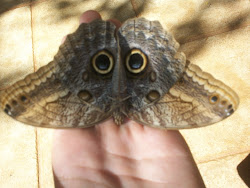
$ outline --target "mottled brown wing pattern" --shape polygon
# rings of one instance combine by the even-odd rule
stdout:
[[[202,71],[197,65],[189,64],[184,73],[182,79],[174,85],[166,95],[156,102],[149,105],[138,111],[132,110],[128,117],[142,124],[160,128],[174,129],[191,128],[209,125],[219,121],[231,115],[237,108],[239,103],[239,99],[236,93],[222,82],[214,78],[208,73]]]
[[[117,45],[114,36],[116,26],[111,23],[97,20],[89,24],[84,24],[80,25],[76,32],[68,36],[65,42],[60,48],[53,61],[47,65],[42,67],[36,72],[29,75],[24,78],[5,90],[1,97],[1,108],[10,116],[20,121],[34,126],[58,128],[73,127],[88,127],[100,122],[108,118],[112,115],[110,112],[112,99],[108,97],[112,84],[110,75],[101,76],[95,73],[91,65],[91,61],[94,54],[104,49],[108,49],[111,54],[112,58],[116,58],[117,50]],[[99,87],[104,84],[106,87]]]
[[[51,62],[50,64],[42,68],[37,72],[29,75],[23,80],[19,81],[7,90],[5,95],[3,96],[2,101],[6,113],[21,122],[40,127],[52,127],[56,128],[84,126],[90,126],[95,124],[104,119],[109,118],[108,114],[86,102],[86,104],[76,96],[70,92],[68,88],[63,87],[59,79],[58,80],[54,74],[53,76],[53,71],[56,71],[56,67],[49,68],[55,63]],[[96,113],[96,117],[93,117],[92,113]],[[42,75],[40,73],[43,72]],[[41,75],[41,77],[37,76]]]
[[[150,21],[143,18],[139,18],[137,19],[127,20],[125,24],[118,30],[119,42],[121,50],[121,59],[126,60],[126,56],[134,50],[140,50],[146,57],[146,66],[144,70],[139,73],[131,73],[131,71],[126,71],[127,81],[127,92],[130,97],[127,102],[133,104],[133,108],[139,109],[148,104],[148,101],[142,100],[148,95],[150,95],[150,91],[158,92],[156,94],[162,95],[168,91],[177,81],[180,77],[185,68],[186,58],[184,54],[179,50],[179,45],[173,37],[167,32],[166,32],[158,21]],[[123,64],[127,64],[124,61]]]

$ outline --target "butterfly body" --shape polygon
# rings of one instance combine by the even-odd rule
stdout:
[[[149,21],[143,18],[127,20],[117,31],[115,25],[110,22],[98,20],[88,24],[81,24],[75,32],[67,36],[66,41],[60,47],[52,62],[24,78],[5,90],[1,97],[1,108],[10,116],[20,121],[34,126],[58,128],[79,127],[88,127],[93,126],[113,116],[115,124],[121,125],[126,117],[143,124],[160,128],[172,129],[189,128],[203,126],[217,122],[231,115],[237,108],[239,101],[237,94],[227,86],[201,70],[198,66],[189,64],[184,54],[179,51],[179,45],[172,36],[163,29],[158,21]]]

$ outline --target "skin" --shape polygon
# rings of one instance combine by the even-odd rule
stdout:
[[[90,128],[84,129],[56,130],[55,129],[52,154],[52,162],[55,185],[58,188],[98,187],[105,188],[131,188],[135,187],[152,188],[164,188],[168,187],[175,188],[201,188],[205,186],[188,146],[179,131],[161,130],[141,125],[128,119],[123,125],[118,126],[110,119],[100,124]],[[94,11],[86,11],[80,18],[80,23],[88,23],[96,19],[101,19],[100,14]],[[118,20],[108,20],[113,22],[118,28],[121,24]]]

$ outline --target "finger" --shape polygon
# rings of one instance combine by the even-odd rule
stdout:
[[[92,10],[89,10],[85,12],[80,16],[80,24],[83,23],[89,23],[97,19],[101,19],[101,15],[96,11]],[[106,21],[109,21],[115,24],[115,25],[118,29],[121,25],[121,22],[119,20],[115,19],[110,19]]]
[[[65,41],[67,37],[67,35],[63,37],[61,41],[61,43],[62,45]]]
[[[101,19],[101,15],[97,12],[93,10],[89,10],[85,12],[80,16],[80,24],[83,23],[89,23],[97,19]]]
[[[109,21],[115,24],[116,28],[118,29],[122,24],[119,20],[115,19],[110,19],[106,21]]]

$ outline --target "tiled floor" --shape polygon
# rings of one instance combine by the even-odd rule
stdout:
[[[51,61],[57,51],[63,37],[77,28],[79,15],[90,8],[99,11],[104,19],[116,18],[122,21],[132,17],[139,16],[145,17],[151,20],[159,20],[166,29],[172,32],[178,41],[182,44],[181,48],[192,63],[197,64],[204,70],[211,73],[217,78],[223,81],[233,88],[238,93],[241,102],[239,108],[233,116],[219,123],[205,128],[181,131],[188,143],[208,188],[226,187],[241,188],[247,187],[238,174],[237,167],[246,157],[250,150],[250,129],[249,122],[250,104],[249,100],[250,94],[250,8],[250,0],[240,0],[236,1],[222,0],[215,1],[211,0],[178,0],[174,1],[168,0],[155,1],[151,0],[125,0],[109,1],[87,0],[83,1],[77,0],[68,1],[58,0],[44,0],[30,1],[21,0],[17,1],[0,1],[0,8],[0,89],[2,90],[20,78]],[[4,113],[0,111],[0,187],[41,187],[53,187],[53,182],[50,157],[53,130],[39,129],[24,125],[9,118]],[[245,166],[250,169],[250,164],[246,162]],[[245,178],[248,184],[250,179]]]

